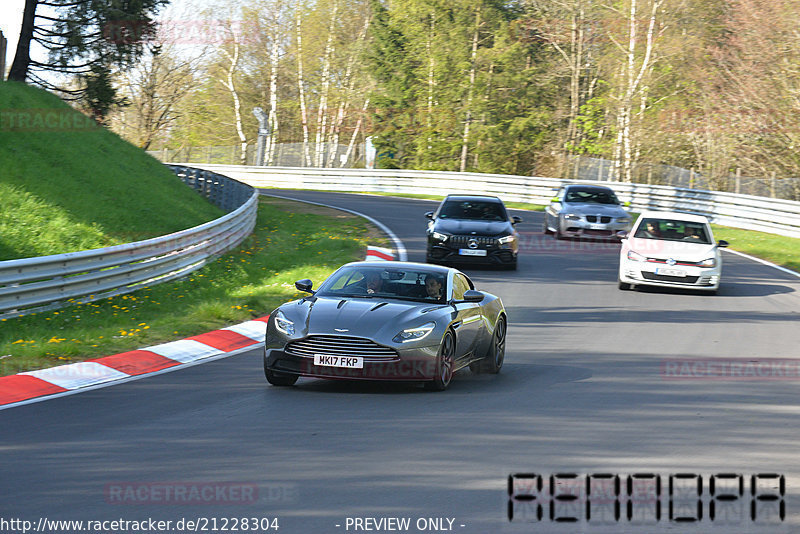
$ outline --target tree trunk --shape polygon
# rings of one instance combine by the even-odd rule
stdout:
[[[427,137],[427,151],[430,152],[432,148],[432,138],[433,122],[432,122],[434,102],[434,88],[436,84],[435,77],[435,62],[432,49],[433,38],[435,34],[435,11],[431,9],[430,17],[430,21],[428,38],[426,42],[426,49],[428,56],[427,91],[427,111],[426,124],[428,132]]]
[[[315,167],[322,167],[324,163],[324,151],[323,142],[326,135],[328,114],[327,113],[327,103],[330,87],[330,74],[331,58],[335,49],[333,41],[336,20],[338,9],[338,0],[334,0],[332,8],[330,27],[324,54],[320,101],[318,110],[316,140],[315,159]]]
[[[354,92],[355,82],[353,78],[353,70],[356,60],[360,53],[369,28],[370,19],[366,16],[363,28],[359,34],[355,48],[349,59],[342,82],[346,89],[345,96],[341,101],[337,113],[336,118],[332,125],[329,147],[330,147],[327,167],[335,167],[335,160],[338,155],[340,135],[343,124],[347,117],[347,112],[350,105],[350,98]]]
[[[480,6],[476,9],[476,22],[472,40],[471,63],[469,78],[469,85],[466,106],[466,112],[464,130],[462,138],[462,145],[460,167],[460,172],[464,172],[466,168],[468,153],[468,147],[472,117],[472,110],[471,110],[474,92],[477,63],[477,54],[481,13]]]
[[[231,94],[234,106],[234,118],[236,127],[237,135],[240,141],[240,164],[246,165],[246,152],[247,146],[246,137],[243,131],[243,127],[241,111],[241,105],[237,89],[234,80],[234,75],[238,64],[240,48],[239,43],[234,35],[233,46],[233,55],[223,48],[222,51],[228,58],[230,62],[230,66],[226,74],[226,80],[219,80],[228,90]]]
[[[619,122],[620,130],[618,138],[620,146],[614,150],[619,152],[621,159],[621,174],[620,178],[626,182],[632,182],[632,151],[633,143],[632,123],[633,101],[638,91],[646,92],[646,88],[640,89],[645,72],[650,71],[653,46],[653,37],[657,12],[663,0],[653,0],[647,33],[644,55],[637,74],[635,61],[636,43],[636,22],[637,0],[631,0],[631,6],[629,14],[629,42],[627,51],[626,76],[626,85],[619,108]],[[642,95],[646,98],[646,94]]]
[[[270,110],[268,118],[268,122],[270,126],[270,134],[268,140],[268,146],[266,152],[266,165],[273,165],[274,156],[279,132],[279,125],[277,113],[277,95],[278,91],[277,87],[279,52],[277,28],[273,35],[270,57],[271,64],[270,75]]]
[[[298,83],[301,119],[303,134],[303,141],[302,154],[304,166],[310,167],[312,164],[312,160],[309,149],[309,141],[308,118],[305,95],[305,91],[303,69],[303,57],[300,10],[298,9],[296,13],[296,33],[297,45],[298,67]]]
[[[35,22],[36,10],[39,0],[26,0],[20,34],[13,62],[8,76],[8,80],[13,81],[25,82],[28,74],[28,71],[31,60],[30,55],[30,44],[33,37],[34,26]]]
[[[362,126],[363,118],[366,114],[369,106],[370,99],[371,98],[367,97],[363,106],[362,111],[360,115],[353,133],[350,140],[345,156],[340,165],[342,168],[350,158],[352,154],[356,140]]]

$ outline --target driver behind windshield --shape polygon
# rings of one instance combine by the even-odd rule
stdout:
[[[433,298],[437,300],[442,299],[443,284],[441,279],[439,276],[431,274],[426,277],[425,284],[426,293],[428,298]]]
[[[381,291],[383,284],[383,280],[380,272],[374,270],[370,270],[365,273],[363,281],[362,280],[364,290],[368,294],[373,294]]]

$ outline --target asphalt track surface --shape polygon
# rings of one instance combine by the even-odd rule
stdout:
[[[319,533],[403,531],[508,532],[793,532],[800,531],[800,380],[797,376],[800,308],[800,279],[738,256],[725,254],[723,284],[717,296],[653,289],[619,292],[616,283],[618,245],[586,242],[559,242],[541,234],[542,213],[514,212],[522,217],[523,248],[517,272],[464,268],[479,288],[502,296],[509,316],[506,362],[499,376],[474,375],[460,370],[447,392],[433,393],[409,386],[302,379],[292,388],[271,387],[264,381],[260,350],[121,385],[0,411],[0,532],[21,532],[6,521],[77,520],[172,521],[170,531],[180,532],[176,521],[199,520],[198,531],[245,531],[233,518],[278,518],[281,533]],[[274,191],[279,195],[350,208],[380,220],[404,242],[411,261],[424,261],[424,213],[436,205],[430,202],[372,196],[296,191]],[[550,476],[560,474],[621,476],[621,495],[593,501],[582,493],[574,500],[547,498]],[[734,501],[717,501],[715,520],[710,519],[709,477],[719,473],[741,476],[744,490]],[[760,376],[702,376],[703,366],[715,361],[720,369],[769,360],[776,364]],[[513,500],[514,521],[509,521],[509,474],[541,474],[544,490],[516,483],[516,496],[534,495],[538,501]],[[658,474],[662,493],[654,499],[655,479],[635,478],[632,520],[626,518],[626,475]],[[786,494],[772,502],[776,479],[757,476],[756,520],[750,511],[752,475],[783,474]],[[697,478],[676,478],[673,498],[668,495],[670,474],[702,475],[704,495],[692,494]],[[669,521],[670,499],[675,517],[693,517],[699,499],[703,518],[695,523]],[[574,480],[555,477],[556,495],[577,491]],[[375,523],[365,519],[407,518],[411,523]],[[735,491],[736,478],[717,479],[717,496],[728,479]],[[613,521],[613,501],[621,502],[621,519]],[[556,518],[577,517],[577,523],[557,523]],[[661,503],[660,520],[655,520],[655,502]],[[778,520],[781,499],[786,520]],[[594,514],[586,519],[586,500]]]

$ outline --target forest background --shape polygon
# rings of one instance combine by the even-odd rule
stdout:
[[[664,183],[653,169],[673,165],[697,174],[710,189],[734,190],[737,174],[782,184],[783,196],[800,201],[800,0],[256,0],[223,4],[169,20],[162,19],[156,37],[149,36],[145,52],[132,68],[112,72],[120,99],[101,120],[125,138],[148,151],[173,151],[225,146],[234,162],[245,163],[258,135],[260,123],[252,110],[261,108],[266,164],[276,164],[280,146],[297,146],[301,165],[317,167],[364,166],[364,142],[368,137],[378,151],[377,167],[572,177],[580,157],[607,160],[604,179]],[[137,21],[116,21],[126,32],[106,27],[105,38],[129,36]]]

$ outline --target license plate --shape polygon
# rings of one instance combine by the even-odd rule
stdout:
[[[589,224],[589,229],[598,230],[602,230],[606,229],[606,225],[604,224]]]
[[[460,255],[469,256],[484,256],[488,255],[486,250],[478,249],[460,249],[459,252]]]
[[[347,368],[355,368],[359,369],[363,368],[363,357],[349,356],[343,356],[320,354],[314,354],[314,364],[318,366],[325,366]]]
[[[682,270],[676,269],[660,268],[655,269],[655,273],[659,275],[679,277],[686,277],[686,272]]]

